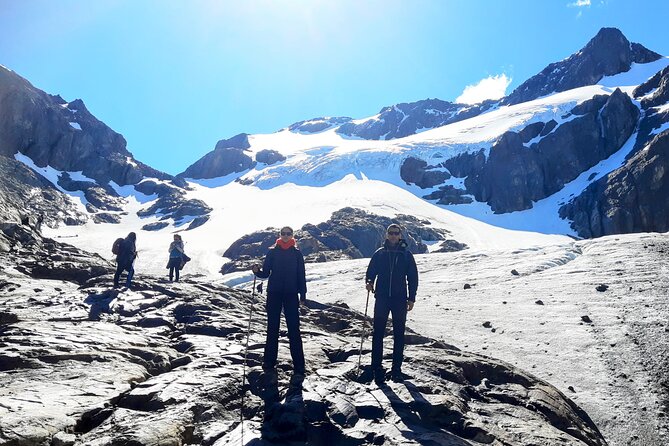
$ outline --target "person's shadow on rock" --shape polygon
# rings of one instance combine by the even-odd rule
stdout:
[[[304,418],[305,407],[302,390],[302,378],[291,380],[289,387],[282,402],[276,379],[267,382],[263,394],[264,407],[263,412],[263,422],[261,428],[262,439],[274,443],[306,444],[306,428]]]
[[[101,313],[111,313],[110,306],[111,301],[117,297],[119,292],[113,289],[110,289],[98,294],[93,293],[88,295],[83,302],[90,305],[89,313],[88,317],[90,321],[99,321]]]
[[[402,429],[398,425],[397,427],[402,433],[404,437],[409,440],[428,445],[436,444],[434,438],[434,432],[437,431],[443,434],[445,443],[452,446],[470,446],[471,443],[463,439],[458,435],[451,432],[443,426],[438,425],[425,416],[427,414],[431,412],[431,403],[425,399],[416,386],[412,382],[405,381],[403,384],[406,388],[414,401],[405,401],[388,385],[379,387],[388,399],[392,408],[402,421],[408,430]]]

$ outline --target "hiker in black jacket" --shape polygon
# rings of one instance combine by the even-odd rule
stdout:
[[[268,278],[266,311],[267,315],[267,331],[263,365],[263,369],[267,375],[277,376],[275,369],[277,361],[280,320],[281,312],[283,307],[288,333],[291,357],[293,362],[293,380],[300,380],[304,378],[305,368],[305,362],[299,324],[299,304],[305,302],[307,290],[306,286],[305,267],[303,255],[297,248],[292,229],[288,227],[283,227],[280,232],[280,236],[273,247],[269,249],[261,269],[258,264],[252,267],[253,273],[260,278]]]
[[[114,288],[118,288],[120,276],[123,271],[127,271],[126,287],[130,288],[134,272],[133,264],[137,255],[136,248],[136,235],[134,232],[130,232],[120,245],[116,259],[117,265],[117,269],[114,278]]]
[[[376,384],[383,384],[385,380],[385,373],[382,367],[383,345],[383,339],[389,314],[392,313],[393,336],[394,341],[391,377],[394,381],[401,381],[405,378],[401,370],[403,359],[404,339],[407,311],[411,311],[414,306],[418,284],[418,273],[414,257],[408,250],[406,242],[401,238],[401,227],[395,223],[387,227],[385,244],[373,254],[366,272],[366,290],[374,292],[375,300],[373,326],[372,355],[372,367]]]

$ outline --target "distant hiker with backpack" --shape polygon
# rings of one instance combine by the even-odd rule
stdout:
[[[167,266],[169,269],[169,280],[173,282],[173,277],[175,277],[176,281],[179,282],[179,272],[182,267],[182,265],[184,258],[184,244],[180,235],[174,233],[173,240],[169,247],[169,260]]]
[[[384,245],[374,253],[369,263],[366,273],[366,290],[374,292],[375,299],[373,325],[372,356],[372,367],[375,382],[379,385],[385,383],[385,372],[382,366],[383,348],[383,340],[389,313],[392,313],[393,337],[394,342],[391,375],[392,380],[398,382],[403,381],[405,377],[401,370],[403,360],[404,336],[407,312],[412,310],[414,306],[418,284],[418,272],[414,257],[408,250],[406,242],[401,238],[401,227],[396,224],[390,224],[387,229]]]
[[[134,274],[134,269],[133,264],[137,255],[136,246],[136,234],[131,231],[125,239],[121,238],[117,239],[113,244],[112,251],[116,256],[117,268],[114,277],[114,288],[118,288],[120,277],[123,271],[127,271],[126,287],[130,288],[132,279]]]
[[[303,348],[299,324],[299,304],[305,302],[307,293],[304,257],[297,247],[292,228],[285,226],[280,231],[280,236],[273,247],[269,249],[261,269],[258,265],[253,265],[252,270],[255,275],[260,278],[268,278],[266,311],[267,315],[267,332],[263,363],[263,371],[270,380],[276,380],[276,369],[281,311],[283,310],[288,332],[290,351],[293,363],[293,376],[291,380],[294,384],[301,384],[305,373],[305,364]]]

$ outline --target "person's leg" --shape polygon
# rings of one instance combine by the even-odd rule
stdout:
[[[172,259],[170,259],[169,264],[169,280],[173,282],[173,278],[175,267],[172,261]]]
[[[177,259],[177,261],[175,261],[175,279],[178,283],[179,280],[180,270],[181,259]]]
[[[284,314],[287,326],[289,341],[291,355],[293,363],[293,369],[296,374],[305,374],[305,362],[302,342],[299,324],[299,307],[297,295],[282,295]]]
[[[267,320],[267,329],[263,365],[263,369],[273,369],[276,365],[278,353],[278,342],[280,323],[280,317],[282,305],[280,296],[272,295],[268,295],[266,304]]]
[[[403,361],[403,352],[405,341],[405,330],[407,313],[406,302],[404,301],[400,301],[398,302],[393,302],[391,310],[392,312],[393,338],[393,358],[392,373],[397,374],[401,373],[401,368]]]
[[[113,284],[114,288],[118,287],[119,285],[120,276],[124,269],[122,264],[117,262],[117,266],[113,281]]]
[[[127,271],[128,271],[126,283],[126,287],[129,288],[131,287],[131,282],[134,275],[134,268],[132,263],[131,262],[128,266]]]
[[[383,339],[390,309],[389,307],[383,298],[375,298],[373,325],[372,352],[372,369],[375,371],[382,368],[383,346]]]

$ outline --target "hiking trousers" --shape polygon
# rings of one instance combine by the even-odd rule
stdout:
[[[273,294],[268,295],[266,304],[267,320],[267,332],[263,363],[263,368],[268,369],[273,369],[276,365],[277,361],[281,311],[283,310],[288,332],[290,351],[292,359],[294,372],[304,374],[305,370],[305,362],[299,324],[299,307],[297,294]]]
[[[169,270],[169,280],[172,281],[174,276],[176,279],[176,281],[179,281],[179,274],[182,261],[182,257],[170,257],[168,264]]]
[[[382,369],[383,347],[383,340],[388,319],[390,313],[392,313],[393,340],[392,372],[400,372],[403,361],[403,352],[405,340],[405,329],[407,313],[407,301],[403,299],[375,298],[373,326],[372,353],[372,369],[376,371]]]
[[[118,263],[117,266],[116,272],[114,276],[114,287],[118,287],[121,274],[125,271],[127,271],[126,287],[130,288],[132,279],[134,274],[133,262],[128,263]]]

